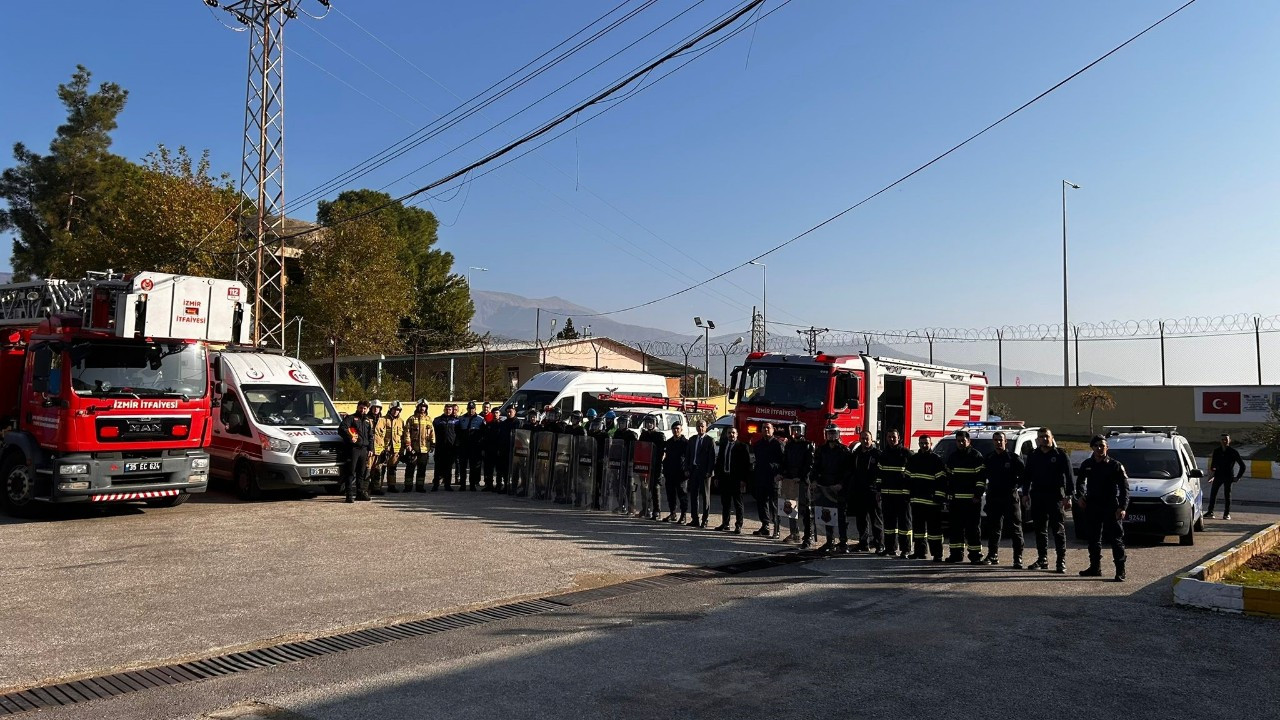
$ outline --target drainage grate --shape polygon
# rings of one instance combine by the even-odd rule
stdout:
[[[536,599],[382,627],[366,629],[303,641],[292,642],[256,650],[244,651],[183,663],[114,674],[55,684],[0,695],[0,716],[11,715],[47,707],[71,705],[163,686],[174,685],[280,665],[403,639],[423,636],[500,620],[539,614],[563,608],[563,604]]]
[[[377,627],[175,664],[65,682],[0,695],[0,716],[13,715],[43,708],[70,705],[136,692],[156,687],[175,685],[280,665],[414,637],[419,637],[506,619],[540,614],[572,606],[614,598],[647,590],[670,587],[727,575],[735,575],[818,559],[818,553],[788,552],[717,566],[694,568],[593,589],[462,612],[382,627]]]

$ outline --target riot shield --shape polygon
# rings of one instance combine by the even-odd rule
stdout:
[[[508,475],[507,490],[509,495],[527,496],[529,489],[531,442],[531,432],[527,429],[516,429],[511,432],[511,443],[509,455],[510,465]]]
[[[531,490],[528,496],[538,500],[550,500],[550,488],[555,439],[556,435],[550,432],[539,431],[533,433],[533,443],[531,481]]]
[[[631,501],[628,507],[638,516],[647,517],[653,513],[650,485],[654,480],[658,470],[654,463],[655,457],[655,448],[653,442],[641,441],[633,443],[632,450],[632,458],[630,478],[630,493]]]
[[[796,478],[784,478],[779,484],[778,501],[778,517],[779,523],[785,518],[789,520],[799,520],[799,512],[800,480]]]
[[[606,441],[605,458],[605,465],[601,498],[601,509],[613,512],[626,512],[628,497],[627,459],[626,454],[627,445],[625,441],[610,439]]]
[[[825,500],[820,501],[815,499],[813,510],[815,522],[814,527],[815,535],[819,538],[823,538],[827,532],[834,536],[839,537],[839,511],[837,507],[816,504]]]
[[[573,479],[573,468],[575,436],[560,433],[556,438],[552,469],[551,498],[556,504],[568,504],[572,493]]]
[[[596,469],[596,440],[592,437],[577,437],[574,449],[574,455],[572,473],[572,503],[574,507],[583,508],[595,507]]]

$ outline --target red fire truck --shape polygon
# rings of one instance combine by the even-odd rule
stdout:
[[[211,412],[207,344],[244,342],[252,326],[245,285],[238,282],[146,272],[127,276],[97,272],[75,282],[55,279],[0,285],[0,457],[0,504],[7,513],[25,517],[52,503],[145,501],[149,506],[173,506],[206,489],[210,456],[201,448],[207,444]]]
[[[735,423],[741,437],[756,436],[763,421],[785,426],[795,422],[805,422],[809,439],[821,444],[826,424],[833,422],[840,428],[843,443],[850,444],[866,428],[881,443],[889,430],[899,430],[906,444],[921,435],[939,437],[964,427],[967,422],[985,420],[987,411],[987,381],[985,375],[973,371],[867,355],[791,355],[754,352],[734,371],[730,386],[736,399]]]

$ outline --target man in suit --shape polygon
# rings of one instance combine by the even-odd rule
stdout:
[[[709,505],[709,488],[711,475],[715,465],[716,453],[715,446],[712,440],[707,434],[707,423],[701,419],[696,426],[696,435],[689,440],[686,458],[686,470],[688,478],[688,492],[691,515],[689,526],[706,528],[708,523]]]
[[[740,535],[743,522],[743,503],[742,494],[752,475],[752,458],[749,446],[745,443],[738,441],[736,428],[728,428],[725,433],[716,457],[715,475],[719,488],[722,510],[722,523],[714,530],[721,531],[729,531],[730,509],[735,514],[735,524],[730,532]]]

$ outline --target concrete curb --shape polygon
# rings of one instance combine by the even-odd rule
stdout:
[[[1280,544],[1280,523],[1272,525],[1188,572],[1173,578],[1173,592],[1175,605],[1254,615],[1280,617],[1280,590],[1248,587],[1223,583],[1221,579],[1238,568],[1255,555]]]

